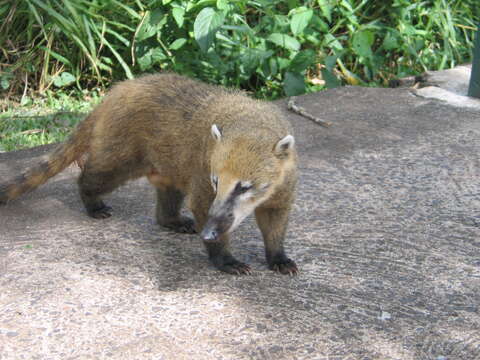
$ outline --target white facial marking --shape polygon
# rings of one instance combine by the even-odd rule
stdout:
[[[233,223],[229,231],[233,231],[244,219],[250,215],[261,202],[261,198],[260,200],[254,202],[250,201],[246,202],[247,201],[239,201],[238,203],[235,207],[233,213],[234,211],[234,216],[235,218]]]
[[[211,128],[211,133],[213,137],[216,141],[220,141],[222,136],[221,133],[216,124],[213,124]]]
[[[246,180],[240,181],[233,181],[229,184],[228,188],[223,190],[225,195],[220,200],[218,192],[214,202],[218,206],[212,205],[218,211],[222,208],[221,204],[228,199],[230,199],[239,184],[245,189],[243,192],[235,194],[235,197],[232,211],[234,216],[232,224],[228,230],[228,233],[232,231],[247,217],[268,197],[268,193],[263,192],[259,194],[257,190],[253,188],[253,182]],[[218,187],[218,183],[219,181],[214,174],[211,174],[212,187]],[[262,184],[259,190],[263,190],[270,184]]]
[[[268,188],[270,184],[268,183],[263,183],[257,188],[261,191],[262,191]]]
[[[218,183],[218,177],[216,175],[212,174],[211,173],[210,178],[212,187],[215,193],[216,191],[217,193]]]
[[[254,200],[255,192],[252,188],[250,188],[243,193],[237,196],[236,203],[233,212],[234,216],[234,220],[229,230],[229,231],[233,231],[245,218],[252,214],[256,207],[258,206],[265,200],[266,196],[262,194],[255,199]],[[252,181],[242,181],[241,185],[246,188],[252,187]]]
[[[246,192],[242,194],[237,197],[238,201],[241,202],[245,201],[253,197],[253,193],[250,191],[246,191]]]
[[[249,181],[241,181],[241,186],[245,188],[248,188],[252,186],[252,183]]]

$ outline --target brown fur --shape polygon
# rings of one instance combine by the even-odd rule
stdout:
[[[193,222],[178,215],[184,196],[188,196],[190,207],[195,216],[197,230],[201,230],[208,218],[208,211],[215,196],[210,184],[210,173],[215,166],[219,172],[226,171],[238,178],[247,178],[263,183],[273,183],[269,191],[269,197],[256,212],[266,243],[267,258],[271,267],[283,273],[296,273],[296,266],[283,254],[283,240],[296,180],[296,156],[294,150],[285,158],[272,154],[275,143],[292,132],[289,124],[272,105],[248,98],[239,92],[205,84],[173,74],[146,76],[120,83],[113,87],[102,103],[79,125],[70,138],[52,153],[47,161],[31,169],[10,183],[0,186],[0,202],[7,202],[40,185],[75,161],[83,166],[79,180],[80,194],[89,215],[97,218],[110,217],[109,209],[101,200],[102,196],[129,180],[145,176],[157,190],[157,218],[160,224],[184,232],[194,232]],[[207,245],[211,259],[222,271],[241,273],[250,271],[229,254],[228,237],[215,244]],[[222,133],[221,151],[210,134],[212,124],[217,124]],[[277,219],[271,217],[272,209],[281,215]],[[282,258],[280,262],[272,260],[275,256]],[[227,267],[229,261],[235,264]]]

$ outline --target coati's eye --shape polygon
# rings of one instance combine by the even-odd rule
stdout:
[[[234,191],[237,194],[241,194],[245,193],[253,188],[253,184],[251,182],[247,181],[241,181],[236,184]]]
[[[211,182],[211,186],[212,184],[213,189],[216,193],[217,190],[218,184],[218,177],[216,175],[212,174],[210,176]]]
[[[270,184],[268,183],[262,183],[264,184],[260,184],[258,187],[258,191],[263,192],[261,191],[266,191],[270,186]]]

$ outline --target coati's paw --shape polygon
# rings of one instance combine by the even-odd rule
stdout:
[[[235,275],[251,275],[251,267],[247,264],[240,262],[234,258],[230,256],[224,257],[218,257],[212,260],[216,268],[224,272]]]
[[[273,261],[269,264],[269,268],[274,271],[286,275],[296,275],[298,274],[298,270],[297,266],[294,261],[288,258],[283,258],[285,259],[280,259]]]
[[[105,219],[111,217],[112,214],[111,213],[112,208],[103,204],[103,206],[92,209],[88,209],[87,212],[90,217],[97,219]]]
[[[195,234],[196,232],[194,220],[190,218],[185,216],[182,216],[172,221],[160,223],[160,225],[176,232],[179,233]]]

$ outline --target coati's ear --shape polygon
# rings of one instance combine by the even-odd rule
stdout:
[[[275,155],[280,158],[288,156],[291,151],[294,147],[295,141],[294,137],[291,135],[287,135],[276,143],[274,150]]]
[[[211,133],[214,139],[218,142],[221,140],[222,135],[219,129],[216,124],[213,124],[211,128]]]

